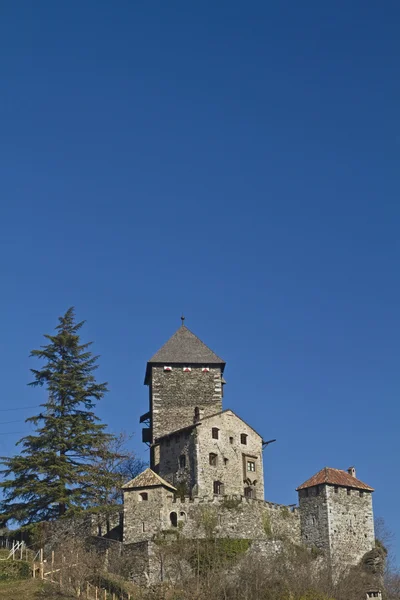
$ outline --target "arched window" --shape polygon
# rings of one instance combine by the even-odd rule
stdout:
[[[146,492],[141,492],[143,493],[139,493],[139,495],[138,500],[141,501],[147,501],[148,499],[148,493]]]
[[[171,512],[170,515],[170,520],[172,527],[177,527],[178,522],[177,513],[175,512]]]
[[[183,522],[186,522],[187,518],[186,513],[183,511],[180,512],[180,517]]]

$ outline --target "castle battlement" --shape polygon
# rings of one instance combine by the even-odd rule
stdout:
[[[265,500],[254,498],[247,498],[241,495],[215,495],[211,497],[209,496],[171,496],[166,496],[166,501],[172,506],[178,505],[195,504],[209,504],[219,506],[229,506],[230,503],[234,503],[250,505],[257,505],[264,506],[273,511],[281,511],[283,510],[295,515],[299,514],[299,507],[297,506],[280,504]]]

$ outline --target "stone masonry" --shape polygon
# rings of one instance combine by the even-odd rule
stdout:
[[[335,569],[341,565],[357,564],[365,554],[375,546],[375,540],[372,501],[372,495],[373,489],[356,478],[354,468],[350,468],[348,472],[326,468],[321,471],[298,488],[299,496],[302,540],[305,545],[323,550]]]
[[[188,366],[191,370],[185,371],[183,365],[167,364],[171,367],[171,371],[165,371],[163,366],[151,366],[150,403],[152,407],[152,428],[153,440],[173,431],[192,424],[195,407],[201,405],[204,411],[204,417],[222,411],[222,395],[221,368],[210,367],[208,372],[197,366]]]
[[[230,409],[222,410],[225,362],[183,325],[147,364],[145,382],[149,387],[149,410],[140,420],[148,424],[143,437],[151,449],[151,467],[123,487],[124,499],[123,542],[132,549],[137,543],[142,555],[148,549],[148,572],[146,576],[151,579],[151,546],[158,537],[175,531],[186,538],[199,539],[209,536],[250,540],[255,547],[264,548],[263,552],[279,552],[279,544],[287,542],[320,550],[333,569],[354,566],[375,546],[372,504],[372,488],[356,478],[354,467],[346,471],[324,468],[299,487],[299,508],[281,506],[264,501],[263,453],[264,444],[262,436]]]
[[[296,544],[301,544],[299,511],[295,509],[259,500],[245,498],[241,495],[185,498],[177,498],[172,489],[162,485],[147,487],[145,492],[127,484],[124,488],[124,544],[154,539],[157,535],[176,530],[184,537],[201,539],[211,534],[216,537],[267,540],[286,540]],[[143,493],[147,493],[147,499],[143,501]]]
[[[155,441],[159,446],[159,475],[173,485],[181,485],[187,495],[210,496],[221,493],[228,495],[237,494],[249,497],[263,499],[264,495],[263,482],[262,437],[229,409],[199,420],[191,426],[165,436]],[[218,486],[222,486],[220,492],[215,491]]]

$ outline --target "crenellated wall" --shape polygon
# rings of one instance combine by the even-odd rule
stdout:
[[[211,536],[222,538],[280,540],[285,539],[296,544],[301,544],[299,510],[259,500],[245,498],[241,496],[229,496],[201,497],[177,499],[164,488],[147,489],[148,501],[140,500],[139,491],[129,490],[125,492],[124,505],[124,543],[133,543],[152,539],[163,532],[178,530],[183,537],[199,539]]]

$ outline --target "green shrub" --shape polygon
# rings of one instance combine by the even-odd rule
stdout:
[[[270,538],[272,537],[272,529],[270,515],[265,513],[264,513],[262,518],[263,526],[264,531],[267,537]]]
[[[242,509],[242,503],[241,499],[224,497],[222,505],[225,509],[232,510],[238,510]]]
[[[290,514],[289,508],[285,506],[282,506],[280,509],[281,515],[284,519],[289,518]]]
[[[13,560],[0,560],[0,581],[10,581],[14,580],[27,579],[31,577],[31,572],[30,565],[27,561]]]
[[[235,563],[241,555],[243,555],[250,547],[251,541],[247,539],[218,538],[211,540],[198,540],[196,544],[192,546],[192,550],[190,554],[189,561],[193,569],[200,574],[204,574]]]

